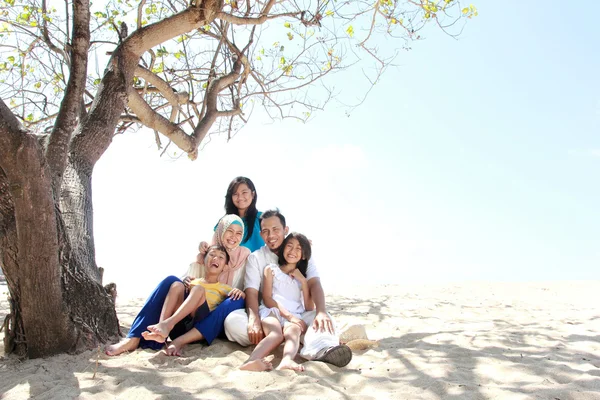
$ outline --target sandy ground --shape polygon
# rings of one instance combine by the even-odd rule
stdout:
[[[343,369],[316,362],[305,362],[306,371],[302,373],[287,371],[254,373],[236,370],[251,350],[218,339],[210,348],[199,344],[188,347],[181,358],[172,358],[146,349],[110,358],[95,350],[76,355],[62,355],[45,359],[19,361],[13,357],[0,358],[0,399],[48,399],[91,398],[164,399],[189,398],[214,399],[546,399],[600,399],[600,282],[556,282],[528,284],[475,283],[438,286],[380,286],[372,288],[348,288],[344,294],[327,296],[328,306],[340,325],[362,324],[371,339],[378,340],[378,347],[355,351],[353,361]],[[122,326],[128,327],[143,300],[118,300],[118,311]],[[1,295],[0,318],[7,314],[5,295]],[[0,286],[0,294],[6,293],[6,286]]]

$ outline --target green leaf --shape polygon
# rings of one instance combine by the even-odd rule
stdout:
[[[97,85],[101,83],[101,79],[100,78],[96,78],[93,82],[94,85]]]
[[[354,30],[352,25],[350,25],[346,30],[346,34],[347,32],[348,36],[352,38],[354,35]]]
[[[42,83],[39,81],[38,82],[34,84],[34,86],[37,90],[38,89],[40,88]]]

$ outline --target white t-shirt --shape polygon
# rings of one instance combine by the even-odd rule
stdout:
[[[246,267],[244,289],[251,288],[255,289],[261,292],[262,286],[262,281],[264,274],[264,268],[270,264],[278,264],[278,256],[274,253],[265,245],[249,255],[246,263]],[[306,274],[307,281],[313,278],[320,278],[315,264],[313,258],[311,258],[308,263]]]

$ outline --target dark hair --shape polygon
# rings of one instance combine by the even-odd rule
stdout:
[[[217,244],[213,245],[212,245],[207,249],[206,254],[204,258],[204,262],[206,265],[206,258],[211,250],[217,250],[222,252],[225,253],[226,259],[226,261],[227,265],[230,261],[230,257],[225,247]]]
[[[225,198],[225,214],[234,214],[240,216],[239,211],[233,202],[232,196],[239,186],[241,184],[246,184],[253,194],[254,194],[253,199],[245,215],[246,222],[245,226],[246,232],[245,239],[241,242],[243,243],[247,242],[252,236],[256,219],[258,212],[256,207],[257,195],[255,187],[252,181],[246,177],[238,176],[229,183]]]
[[[287,264],[287,262],[284,257],[284,250],[287,243],[292,239],[296,239],[299,243],[302,250],[302,258],[296,265],[297,269],[301,272],[304,277],[306,277],[308,262],[311,256],[311,246],[310,242],[305,235],[296,232],[292,232],[285,238],[279,250],[278,258],[278,262],[281,267]]]
[[[278,217],[281,222],[283,227],[285,228],[286,226],[286,221],[284,216],[283,216],[278,208],[274,209],[271,209],[266,211],[261,214],[260,221],[261,225],[263,220],[273,217]],[[262,225],[261,228],[262,230]]]

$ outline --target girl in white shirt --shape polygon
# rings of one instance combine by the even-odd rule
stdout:
[[[309,240],[304,235],[292,232],[284,240],[278,253],[279,265],[270,264],[264,268],[263,289],[262,295],[263,300],[259,310],[265,337],[256,347],[249,358],[240,368],[244,370],[260,371],[273,369],[269,359],[264,358],[285,340],[282,360],[277,369],[289,369],[303,372],[304,367],[293,360],[298,352],[300,336],[308,327],[301,317],[302,313],[314,309],[314,303],[311,298],[306,277],[306,270],[311,254],[311,248]]]

